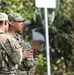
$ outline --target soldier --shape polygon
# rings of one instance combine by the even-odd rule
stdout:
[[[30,75],[30,70],[35,64],[34,58],[33,55],[33,51],[31,47],[32,47],[30,44],[30,43],[24,41],[22,38],[17,32],[22,31],[23,26],[24,18],[22,18],[22,16],[18,13],[12,13],[8,15],[9,21],[10,21],[9,30],[9,34],[17,39],[18,42],[21,46],[23,50],[22,52],[22,54],[24,50],[25,56],[24,60],[23,60],[21,65],[19,65],[19,67],[17,71],[17,74],[20,75]]]
[[[22,59],[23,61],[24,55],[24,53],[22,56],[22,50],[21,46],[20,46],[15,38],[13,38],[7,34],[5,33],[7,32],[9,27],[9,23],[7,14],[3,13],[0,13],[0,75],[15,75],[16,73],[16,69],[18,68],[18,64],[21,64]]]

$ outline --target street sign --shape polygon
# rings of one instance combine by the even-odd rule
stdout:
[[[45,8],[43,7],[50,8],[55,8],[56,6],[56,0],[35,0],[35,3],[36,7]]]
[[[44,9],[45,19],[45,29],[46,41],[46,49],[47,61],[47,75],[51,75],[50,70],[50,52],[49,48],[50,50],[49,45],[49,36],[48,23],[48,17],[47,8],[56,8],[56,0],[35,0],[35,3],[36,7],[40,8],[44,8],[45,10]]]

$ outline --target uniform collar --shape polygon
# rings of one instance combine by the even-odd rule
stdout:
[[[0,30],[0,34],[2,33],[6,33],[4,31]]]

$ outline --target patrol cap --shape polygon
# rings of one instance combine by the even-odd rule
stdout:
[[[4,13],[0,13],[0,21],[2,21],[7,20],[8,22],[8,15]]]
[[[8,16],[9,21],[24,21],[26,19],[24,18],[18,13],[10,13]]]

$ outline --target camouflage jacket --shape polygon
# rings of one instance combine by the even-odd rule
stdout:
[[[19,69],[23,70],[27,71],[25,70],[30,70],[30,68],[31,68],[35,65],[35,61],[33,56],[29,57],[31,58],[24,59],[21,65],[19,65]],[[23,50],[27,50],[30,49],[30,51],[32,47],[30,43],[29,42],[25,42],[19,34],[17,32],[16,36],[14,36],[17,40],[23,49]]]
[[[22,50],[21,46],[20,46],[15,38],[13,38],[10,36],[6,34],[0,34],[0,74],[1,72],[5,73],[8,72],[6,73],[11,73],[16,72],[14,71],[18,68],[18,64],[21,64],[22,58],[23,60],[22,54]]]

